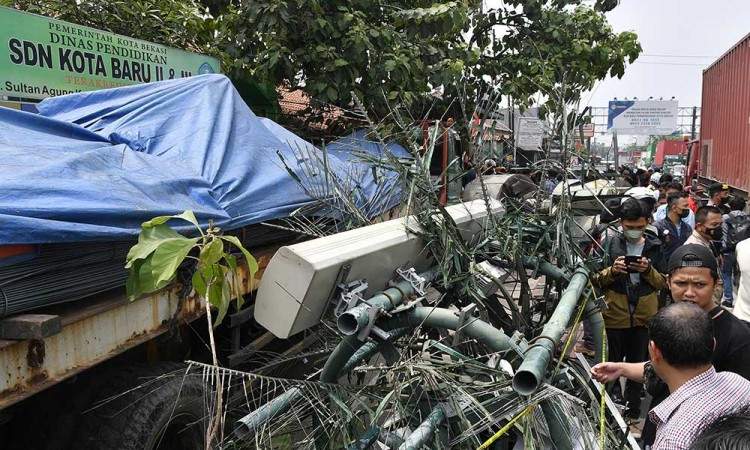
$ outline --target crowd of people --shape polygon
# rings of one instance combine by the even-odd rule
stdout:
[[[603,263],[591,279],[608,306],[602,314],[605,322],[608,362],[593,366],[592,377],[610,384],[609,391],[614,400],[624,406],[624,415],[635,423],[640,417],[645,390],[652,396],[644,426],[630,428],[648,449],[719,448],[707,446],[702,434],[732,422],[731,416],[750,406],[750,248],[750,219],[745,212],[746,200],[740,196],[730,197],[729,185],[718,183],[708,186],[705,200],[699,187],[687,189],[667,175],[656,172],[649,176],[647,185],[642,174],[633,177],[634,187],[627,191],[623,200],[607,203],[601,216],[604,223],[592,231],[596,240],[590,248]],[[585,321],[585,339],[575,347],[577,351],[593,355],[593,337]],[[619,377],[626,377],[624,393]]]

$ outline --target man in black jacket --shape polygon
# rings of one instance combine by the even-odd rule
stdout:
[[[658,292],[667,286],[663,274],[666,269],[661,242],[654,236],[645,233],[651,214],[651,208],[645,201],[628,198],[622,203],[619,213],[622,233],[610,234],[602,244],[603,254],[603,268],[592,276],[592,282],[601,289],[604,294],[608,309],[602,313],[604,319],[607,336],[609,361],[619,362],[625,360],[632,362],[646,361],[648,354],[648,323],[658,309]],[[642,386],[630,380],[626,385],[624,396],[627,408],[626,415],[632,418],[638,418],[640,413],[640,394]],[[617,396],[619,385],[615,384],[613,395]]]

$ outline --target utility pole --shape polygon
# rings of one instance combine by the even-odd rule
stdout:
[[[695,105],[692,109],[692,115],[691,136],[691,140],[697,139],[696,138],[696,132],[697,112],[697,108]]]
[[[619,152],[617,135],[617,131],[613,129],[613,142],[612,140],[614,151],[614,160],[615,170],[619,170],[620,165],[619,162]]]

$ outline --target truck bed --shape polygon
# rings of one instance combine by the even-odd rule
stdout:
[[[0,410],[18,402],[166,332],[178,306],[179,285],[174,285],[132,301],[128,300],[123,288],[87,299],[40,310],[33,313],[59,316],[63,329],[58,333],[43,339],[9,340],[0,340],[0,400]],[[250,250],[260,265],[252,284],[245,264],[240,266],[238,279],[231,282],[239,284],[241,292],[245,295],[258,286],[264,270],[277,247]],[[205,311],[197,295],[188,295],[179,314],[180,323],[192,322],[204,315]]]

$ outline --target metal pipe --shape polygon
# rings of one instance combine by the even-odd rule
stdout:
[[[590,297],[587,302],[584,311],[584,317],[586,317],[590,324],[594,339],[595,361],[600,362],[602,361],[604,353],[604,344],[603,339],[605,326],[602,314],[592,297]]]
[[[302,392],[298,387],[293,387],[264,405],[238,420],[235,424],[234,432],[239,439],[252,438],[255,434],[257,429],[290,409],[296,402],[302,398]]]
[[[356,335],[351,335],[345,337],[334,350],[326,361],[319,378],[321,382],[330,383],[335,383],[342,368],[365,343],[359,340]]]
[[[554,281],[567,281],[571,276],[564,270],[544,260],[541,260],[535,257],[529,257],[524,259],[524,266],[529,269],[537,269],[541,273]]]
[[[398,283],[393,287],[387,289],[382,293],[375,295],[362,304],[356,306],[350,309],[339,316],[337,320],[337,326],[340,332],[346,336],[356,335],[358,333],[368,325],[370,318],[370,310],[373,308],[379,308],[385,311],[389,311],[399,306],[409,297],[415,293],[413,286],[409,281],[404,280]],[[440,273],[439,268],[435,267],[418,275],[426,280],[426,282],[430,282]]]
[[[556,403],[557,398],[553,398],[542,401],[540,405],[549,429],[550,437],[552,441],[552,448],[559,450],[571,450],[573,449],[569,419],[558,403]]]
[[[420,325],[455,330],[459,327],[459,318],[456,311],[441,308],[423,307],[416,307],[403,314],[382,321],[383,326],[389,328],[397,328],[405,326],[416,327]],[[504,332],[477,318],[471,316],[461,328],[461,333],[476,339],[494,351],[506,351],[511,348],[511,340]]]
[[[549,320],[532,346],[530,346],[525,358],[513,378],[513,389],[520,394],[527,396],[533,394],[538,388],[544,376],[545,371],[574,313],[579,299],[588,281],[588,271],[584,268],[578,268],[564,291],[558,304]]]
[[[348,450],[364,450],[368,449],[376,442],[377,442],[380,435],[380,430],[375,427],[369,427],[357,440],[348,447]]]
[[[419,426],[403,443],[398,449],[401,450],[420,450],[433,436],[435,432],[445,418],[445,414],[442,407],[438,406],[432,410],[424,422],[422,422]]]

